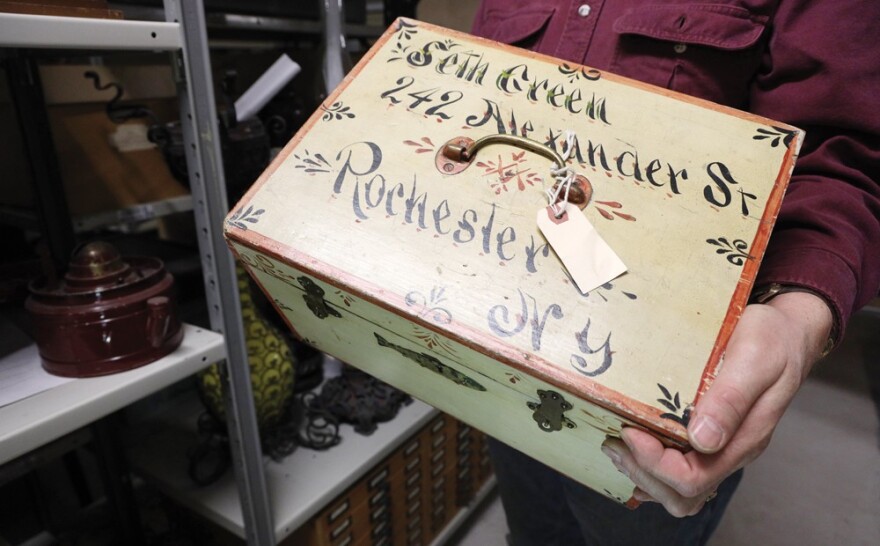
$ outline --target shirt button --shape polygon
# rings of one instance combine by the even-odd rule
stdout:
[[[683,43],[679,43],[674,46],[674,51],[679,54],[684,53],[687,49],[687,45]]]
[[[582,17],[587,17],[591,13],[591,9],[590,5],[586,4],[581,4],[583,5],[580,5],[577,11],[578,15]]]

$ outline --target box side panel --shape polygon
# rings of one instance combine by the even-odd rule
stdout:
[[[237,251],[252,274],[299,336],[314,346],[377,377],[540,460],[578,481],[622,503],[630,500],[633,484],[616,470],[599,449],[607,435],[618,435],[625,419],[569,393],[559,393],[551,385],[500,363],[474,350],[410,322],[388,311],[272,259],[272,274],[253,265],[268,261],[264,256],[257,260],[254,251],[237,246]],[[572,407],[564,408],[553,396],[554,391]]]

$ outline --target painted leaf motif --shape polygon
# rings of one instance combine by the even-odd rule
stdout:
[[[665,413],[660,415],[661,418],[668,419],[679,423],[685,426],[687,425],[687,424],[683,418],[675,414],[671,413]]]
[[[609,220],[613,220],[614,216],[610,213],[602,209],[598,208],[596,210],[605,218]]]
[[[667,399],[672,399],[672,396],[670,392],[667,388],[662,385],[658,383],[657,385],[660,389],[663,394],[666,398]]]

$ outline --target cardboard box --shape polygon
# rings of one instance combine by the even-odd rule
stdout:
[[[127,104],[138,103],[152,110],[159,121],[177,120],[177,97],[169,66],[163,65],[42,65],[40,75],[57,159],[69,209],[74,216],[83,216],[185,195],[190,192],[173,177],[159,149],[147,139],[148,119],[134,119],[122,124],[114,123],[106,114],[106,103],[116,94],[113,89],[97,90],[85,74],[92,71],[98,74],[102,84],[117,82],[126,90],[121,99]],[[9,119],[15,123],[2,125],[15,136],[9,140],[21,153],[2,153],[13,176],[0,178],[0,203],[17,207],[28,207],[33,205],[29,168],[20,141],[19,129],[13,106],[8,97],[0,95],[0,119]]]
[[[173,177],[160,150],[146,139],[147,123],[142,120],[133,120],[120,125],[109,119],[102,104],[86,103],[48,106],[48,111],[54,143],[70,211],[75,216],[83,216],[189,194],[187,189]],[[171,100],[148,100],[141,102],[166,119],[175,115],[176,105]]]
[[[685,450],[690,407],[710,387],[730,335],[745,306],[804,134],[795,128],[606,73],[411,20],[400,19],[385,34],[289,144],[227,218],[225,232],[231,246],[298,335],[307,342],[386,381],[525,452],[621,503],[630,503],[633,486],[599,450],[601,443],[625,426],[639,426]],[[557,255],[567,241],[583,239],[588,221],[627,270],[583,293]],[[566,151],[566,129],[575,132],[567,165],[579,176],[584,195],[593,193],[582,210],[570,204],[560,222],[543,194],[554,182],[549,171]],[[607,259],[607,252],[589,250],[585,242],[567,253],[590,266]],[[551,251],[543,234],[572,228]],[[447,145],[464,142],[468,153]]]

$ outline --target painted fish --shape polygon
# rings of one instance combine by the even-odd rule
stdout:
[[[433,356],[396,345],[388,341],[377,333],[373,332],[376,338],[379,346],[393,349],[405,357],[414,361],[421,366],[434,372],[457,384],[479,391],[486,391],[485,387],[480,384],[466,375],[443,363]]]

